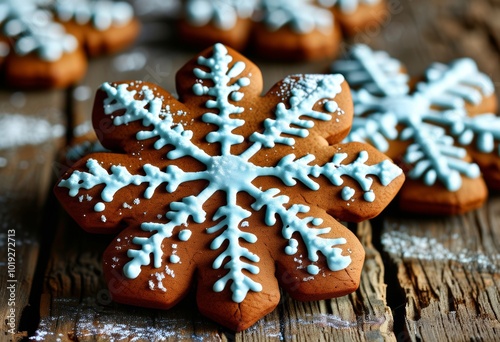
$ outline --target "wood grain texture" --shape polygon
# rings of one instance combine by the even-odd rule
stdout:
[[[437,218],[391,217],[386,219],[381,240],[384,249],[397,267],[397,280],[406,297],[406,335],[412,340],[435,341],[466,341],[475,340],[494,341],[500,332],[500,296],[499,292],[500,280],[500,227],[497,222],[500,211],[500,197],[496,195],[491,197],[486,206],[479,210],[462,216],[438,219]]]
[[[3,141],[0,148],[0,251],[0,270],[0,296],[2,303],[0,310],[2,321],[0,328],[0,338],[17,340],[25,336],[26,332],[18,332],[23,312],[29,304],[31,289],[39,255],[41,235],[44,228],[42,223],[43,211],[49,187],[54,174],[53,165],[57,151],[62,147],[64,134],[64,119],[60,109],[65,98],[61,92],[45,93],[15,93],[1,92],[0,97],[0,118]]]

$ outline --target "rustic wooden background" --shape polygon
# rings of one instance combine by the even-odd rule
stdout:
[[[500,339],[500,195],[493,193],[484,208],[461,216],[441,218],[403,215],[392,207],[374,221],[352,226],[365,246],[367,257],[359,290],[349,296],[329,301],[297,303],[284,296],[278,308],[247,331],[235,335],[198,314],[192,296],[170,311],[149,310],[112,303],[102,277],[101,254],[111,238],[86,234],[71,221],[52,198],[50,190],[56,176],[66,166],[59,160],[67,140],[60,134],[53,134],[35,145],[22,145],[0,150],[0,330],[0,340],[94,341],[209,340],[265,341],[326,340],[345,341],[491,341]],[[405,63],[411,74],[418,75],[433,61],[447,62],[454,58],[468,56],[476,59],[481,69],[492,77],[500,95],[500,0],[388,0],[389,6],[384,21],[344,43],[361,42],[378,49],[385,49]],[[70,127],[67,136],[78,136],[86,132],[95,89],[105,80],[140,79],[156,82],[173,93],[175,71],[196,52],[184,49],[172,41],[173,31],[166,19],[143,16],[144,30],[138,44],[120,55],[93,60],[86,79],[71,89],[46,92],[24,92],[5,90],[0,91],[0,115],[19,114],[26,118],[24,134],[29,135],[34,122],[27,119],[41,119],[58,133],[63,125]],[[330,61],[307,64],[284,64],[255,60],[264,71],[266,88],[292,72],[324,72]],[[15,230],[16,250],[16,288],[15,307],[8,306],[7,252],[8,230]],[[16,335],[10,334],[7,317],[13,308]],[[0,141],[8,135],[0,126]]]

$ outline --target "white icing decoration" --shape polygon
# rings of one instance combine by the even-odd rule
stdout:
[[[307,272],[312,275],[316,275],[318,274],[320,269],[319,268],[317,265],[308,265],[307,268]]]
[[[475,141],[477,150],[486,153],[499,153],[494,148],[500,139],[500,118],[488,113],[469,117],[465,109],[465,103],[478,104],[484,98],[492,95],[494,90],[493,82],[485,75],[479,72],[475,63],[470,59],[459,59],[448,65],[434,63],[426,74],[426,80],[417,84],[415,92],[411,93],[407,84],[409,76],[403,72],[400,62],[391,58],[384,52],[375,52],[365,45],[355,45],[347,58],[336,62],[332,66],[332,72],[342,72],[354,89],[353,93],[355,117],[351,132],[345,141],[361,141],[370,143],[383,152],[387,151],[391,142],[397,139],[412,141],[404,156],[405,162],[413,166],[408,176],[414,179],[421,179],[429,187],[439,181],[450,191],[455,191],[461,188],[462,180],[461,175],[470,178],[480,177],[480,170],[477,164],[463,160],[467,150],[456,145],[468,146]],[[404,126],[400,133],[397,126]]]
[[[169,259],[170,262],[176,264],[180,262],[180,257],[177,255],[171,255]]]
[[[331,113],[334,113],[338,111],[339,109],[338,104],[334,101],[327,101],[325,104],[325,110]]]
[[[203,26],[209,23],[213,23],[218,28],[224,30],[229,30],[233,28],[239,18],[246,19],[251,17],[257,5],[257,0],[247,0],[243,1],[239,0],[187,0],[185,10],[187,19],[192,25],[199,26]]]
[[[374,202],[375,198],[375,195],[373,191],[367,191],[369,192],[365,192],[363,196],[364,200],[368,202]]]
[[[16,53],[22,56],[35,52],[41,59],[52,62],[59,60],[64,54],[74,52],[78,47],[78,43],[75,37],[65,32],[64,27],[55,21],[51,13],[44,9],[34,0],[25,0],[21,1],[7,0],[0,4],[0,21],[3,26],[3,31],[6,36],[14,41],[14,48]]]
[[[263,16],[262,21],[270,30],[274,31],[288,25],[296,32],[300,34],[310,33],[314,30],[327,30],[333,27],[334,20],[333,15],[329,10],[320,7],[316,5],[310,0],[262,0],[262,4]]]
[[[323,6],[328,7],[337,6],[343,13],[348,14],[353,14],[358,8],[360,4],[371,6],[373,6],[382,0],[318,0],[318,3]]]
[[[179,232],[178,236],[181,241],[188,241],[190,238],[192,234],[191,230],[185,229]]]
[[[91,23],[98,30],[103,31],[113,26],[122,26],[130,22],[133,18],[134,14],[133,7],[129,4],[123,1],[108,1],[104,0],[100,1],[92,0],[64,0],[60,1],[55,1],[53,7],[58,19],[64,22],[72,20],[81,25]]]
[[[354,195],[355,194],[355,190],[349,187],[345,187],[342,189],[341,196],[344,201],[347,201],[351,199]]]
[[[90,22],[98,30],[105,30],[113,26],[123,26],[132,20],[134,13],[131,5],[123,1],[69,0],[54,1],[26,0],[19,1],[11,0],[4,0],[0,5],[0,20],[5,35],[14,41],[14,49],[16,53],[22,56],[35,52],[43,60],[51,62],[57,61],[65,54],[73,52],[78,48],[78,41],[74,36],[67,33],[62,25],[55,20],[54,15],[62,22],[73,20],[78,24],[82,25]],[[4,43],[0,48],[0,55],[5,56],[9,51],[4,48]]]
[[[293,255],[297,253],[298,249],[298,241],[295,239],[291,238],[290,240],[289,238],[289,244],[285,249],[285,253],[289,255]]]
[[[57,186],[69,188],[69,195],[75,197],[83,189],[90,189],[100,185],[102,189],[100,196],[104,202],[111,202],[117,192],[128,186],[148,185],[144,193],[145,200],[152,199],[158,186],[163,184],[168,192],[174,193],[179,185],[192,181],[203,180],[207,182],[206,188],[196,195],[189,196],[170,204],[166,223],[142,222],[141,229],[152,234],[148,237],[133,237],[132,242],[140,249],[129,249],[126,254],[130,259],[123,268],[124,275],[132,280],[140,274],[142,266],[151,265],[160,269],[163,261],[162,242],[173,236],[174,230],[187,226],[190,221],[197,223],[217,222],[205,231],[214,236],[210,248],[214,250],[225,248],[213,261],[213,268],[228,271],[213,284],[214,291],[224,291],[229,283],[233,301],[241,303],[249,291],[260,292],[263,286],[252,279],[252,275],[259,273],[259,256],[252,251],[258,237],[251,232],[241,230],[253,213],[237,203],[238,192],[245,192],[256,201],[250,206],[256,211],[264,210],[266,226],[275,226],[278,218],[282,225],[281,234],[288,244],[285,254],[296,254],[298,244],[297,237],[302,240],[309,261],[316,262],[323,256],[330,271],[338,271],[346,268],[351,262],[351,257],[342,255],[342,246],[348,242],[345,238],[327,238],[323,236],[332,228],[322,227],[323,219],[305,215],[309,210],[308,206],[300,204],[288,204],[290,198],[280,194],[279,188],[259,189],[252,182],[259,177],[275,177],[291,188],[299,182],[313,190],[319,190],[319,185],[313,179],[323,175],[334,186],[342,186],[344,176],[350,177],[365,192],[370,191],[375,175],[384,186],[390,183],[403,172],[388,160],[374,165],[367,165],[368,153],[362,150],[355,161],[349,164],[342,164],[348,155],[339,152],[323,165],[313,165],[314,155],[296,156],[292,154],[283,157],[274,168],[254,165],[250,160],[253,156],[279,144],[293,146],[296,138],[306,137],[315,120],[330,121],[333,115],[311,109],[321,101],[329,101],[341,92],[344,79],[341,75],[298,75],[286,78],[279,90],[284,101],[275,107],[275,119],[266,119],[263,131],[252,134],[249,147],[239,155],[231,154],[231,147],[242,143],[246,138],[232,131],[244,125],[245,108],[237,105],[252,77],[246,74],[246,65],[243,61],[232,64],[232,59],[224,45],[215,44],[212,57],[200,57],[197,62],[205,69],[195,68],[192,73],[198,78],[192,88],[194,95],[207,97],[206,107],[214,111],[203,114],[202,120],[216,127],[205,137],[208,143],[217,143],[221,149],[220,155],[212,156],[191,141],[193,133],[175,122],[171,106],[163,104],[163,99],[155,96],[153,90],[145,86],[138,90],[129,90],[129,84],[112,85],[106,82],[101,88],[107,95],[104,106],[105,113],[113,117],[113,124],[119,126],[137,122],[145,127],[135,135],[138,141],[155,138],[154,148],[161,149],[168,144],[171,148],[165,157],[172,162],[164,171],[150,164],[144,164],[139,175],[132,175],[125,166],[111,165],[108,170],[96,160],[88,159],[86,166],[88,172],[75,171]],[[217,192],[225,193],[226,201],[211,218],[207,216],[203,205]],[[187,156],[206,166],[202,172],[187,172],[174,165],[175,160]],[[188,241],[191,231],[182,228],[178,235],[180,241]],[[211,80],[210,86],[204,86],[202,80]],[[329,105],[328,108],[338,110],[338,106]]]
[[[94,211],[99,212],[101,212],[105,210],[105,204],[101,202],[97,202],[99,203],[96,203],[94,207]]]

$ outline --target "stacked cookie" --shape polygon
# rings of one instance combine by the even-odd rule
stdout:
[[[343,34],[351,35],[362,31],[368,26],[379,26],[387,14],[385,0],[323,0],[319,1],[307,0],[253,0],[249,1],[229,0],[189,0],[184,3],[183,17],[179,24],[179,33],[184,43],[205,46],[220,42],[242,51],[247,47],[253,52],[264,57],[282,60],[311,60],[332,57],[337,53]]]

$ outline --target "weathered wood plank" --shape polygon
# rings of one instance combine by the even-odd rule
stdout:
[[[494,194],[484,208],[463,216],[444,218],[422,218],[395,216],[386,219],[382,236],[382,244],[390,259],[397,267],[397,275],[400,286],[404,293],[406,302],[406,334],[411,340],[428,341],[462,341],[479,340],[490,341],[495,340],[500,332],[500,244],[500,227],[497,222],[500,211],[500,197]]]
[[[0,181],[0,248],[2,252],[0,256],[0,285],[0,297],[2,301],[0,308],[0,315],[2,322],[0,329],[0,339],[19,339],[27,333],[19,331],[23,312],[28,305],[36,266],[38,261],[42,228],[41,221],[48,188],[53,175],[52,162],[55,158],[56,152],[62,145],[64,131],[62,110],[64,101],[63,92],[37,93],[2,92],[0,98],[2,105],[0,112]]]

